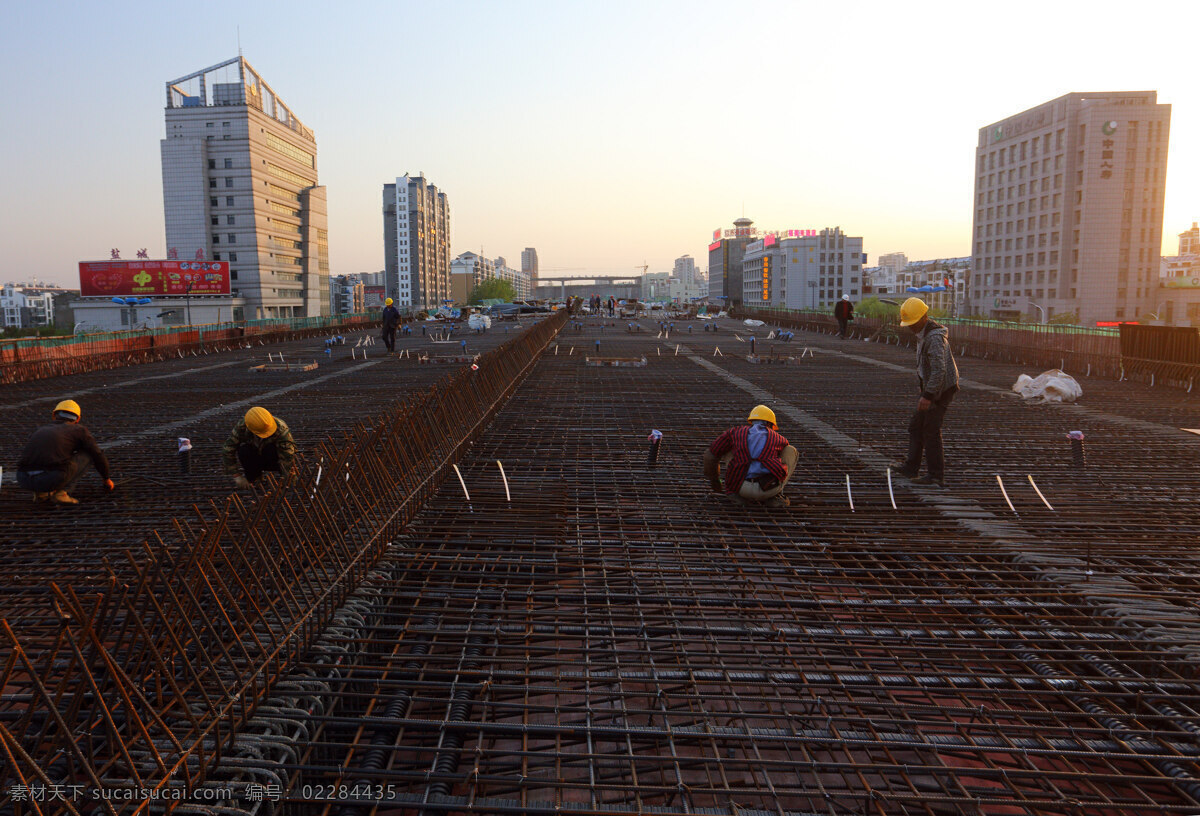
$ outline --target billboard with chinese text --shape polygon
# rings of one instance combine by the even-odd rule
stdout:
[[[79,262],[80,292],[83,297],[219,295],[230,295],[229,263],[221,261],[138,260],[128,261]]]
[[[368,310],[375,309],[381,309],[384,307],[385,293],[385,286],[364,286],[364,308]]]

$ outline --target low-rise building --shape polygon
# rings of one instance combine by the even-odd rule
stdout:
[[[773,233],[746,245],[743,256],[741,277],[743,281],[742,303],[746,306],[781,306],[792,309],[829,308],[846,293],[856,302],[862,297],[862,238],[847,236],[837,227],[814,231],[794,231],[814,234],[793,235]]]
[[[19,329],[37,328],[55,325],[55,296],[73,291],[77,295],[79,291],[36,284],[10,284],[0,287],[0,327]]]

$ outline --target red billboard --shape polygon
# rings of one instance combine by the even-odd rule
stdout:
[[[131,261],[79,262],[81,297],[148,296],[181,296],[190,295],[230,295],[229,265],[224,261],[135,260]]]

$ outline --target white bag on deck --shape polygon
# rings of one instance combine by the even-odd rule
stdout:
[[[1073,402],[1082,396],[1082,388],[1075,379],[1061,370],[1054,369],[1044,372],[1035,378],[1021,374],[1011,389],[1026,399],[1040,399],[1044,402]]]

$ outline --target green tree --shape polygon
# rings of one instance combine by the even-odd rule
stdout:
[[[854,310],[855,315],[870,318],[880,318],[897,317],[899,313],[899,306],[883,303],[878,297],[871,297],[863,300],[855,305]]]
[[[489,278],[484,280],[473,289],[468,298],[468,304],[475,305],[486,299],[498,299],[509,303],[515,298],[515,289],[509,281],[497,278]]]

